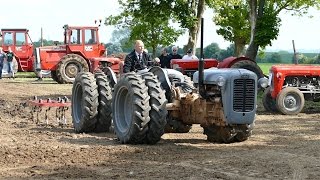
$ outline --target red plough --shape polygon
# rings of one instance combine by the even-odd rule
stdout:
[[[69,102],[69,100],[65,95],[62,99],[60,96],[57,100],[53,100],[49,98],[45,100],[41,99],[38,99],[36,95],[33,99],[28,101],[28,105],[31,106],[31,115],[32,121],[36,120],[37,125],[40,121],[39,117],[39,113],[42,112],[43,109],[45,109],[45,121],[47,126],[49,123],[48,113],[54,106],[56,109],[56,119],[59,126],[62,126],[67,124],[66,119],[66,113],[65,113],[69,108],[71,106],[71,102]]]

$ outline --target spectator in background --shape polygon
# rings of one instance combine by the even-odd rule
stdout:
[[[12,73],[11,74],[11,76],[14,80],[15,76],[14,78],[14,72],[13,63],[14,63],[13,61],[14,57],[14,53],[12,51],[10,47],[8,49],[9,52],[6,54],[8,66],[8,74]]]
[[[199,59],[194,55],[193,54],[193,50],[190,48],[187,52],[187,54],[182,57],[182,59],[186,60]]]
[[[165,48],[163,48],[161,54],[158,58],[160,59],[160,66],[163,68],[169,68],[171,67],[170,63],[171,59],[171,56],[167,53],[167,49]]]
[[[172,53],[170,55],[172,60],[173,59],[182,59],[182,57],[179,53],[178,55],[178,50],[177,46],[173,46],[172,49]]]
[[[0,79],[2,79],[2,72],[4,60],[6,57],[6,56],[1,46],[0,49]]]

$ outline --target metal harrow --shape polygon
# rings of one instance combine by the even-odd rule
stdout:
[[[66,96],[57,98],[57,100],[52,100],[51,98],[45,99],[47,100],[40,99],[36,96],[35,95],[33,99],[28,101],[29,106],[31,106],[31,117],[32,121],[35,121],[37,125],[38,124],[40,123],[39,113],[41,113],[45,108],[45,122],[47,126],[49,124],[49,120],[48,113],[53,107],[56,107],[56,113],[55,111],[56,120],[59,126],[63,126],[67,124],[66,115],[66,111],[70,108],[71,104]]]

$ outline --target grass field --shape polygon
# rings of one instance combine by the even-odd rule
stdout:
[[[258,63],[258,65],[266,76],[267,75],[269,74],[269,69],[270,69],[272,65],[275,65],[272,63]]]

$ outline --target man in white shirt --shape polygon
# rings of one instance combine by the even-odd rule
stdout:
[[[193,56],[193,51],[194,50],[190,49],[186,52],[188,53],[181,58],[185,60],[198,59],[194,54]]]

